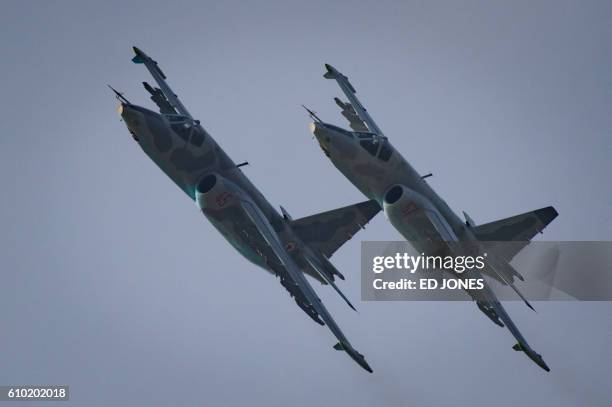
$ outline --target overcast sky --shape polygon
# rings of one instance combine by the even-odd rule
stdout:
[[[381,214],[331,259],[348,278],[340,285],[360,310],[353,313],[329,287],[314,286],[354,346],[364,354],[376,373],[368,375],[345,355],[330,348],[336,340],[303,313],[274,278],[242,259],[199,213],[194,204],[144,155],[120,121],[107,82],[125,92],[131,102],[152,106],[139,82],[151,80],[143,66],[130,63],[134,44],[157,60],[186,106],[236,162],[249,160],[245,172],[270,201],[298,217],[364,200],[358,191],[330,164],[311,137],[302,103],[317,111],[324,120],[345,125],[332,98],[340,93],[335,83],[321,78],[327,61],[348,75],[367,109],[401,153],[422,173],[434,172],[430,183],[457,213],[465,209],[478,224],[553,204],[560,214],[541,237],[550,240],[610,240],[612,232],[611,202],[612,6],[609,2],[550,1],[476,2],[377,1],[366,4],[332,1],[224,2],[3,1],[0,16],[0,111],[0,256],[2,276],[0,287],[0,384],[69,384],[72,406],[142,405],[409,406],[610,406],[611,303],[536,303],[536,314],[517,301],[506,306],[519,328],[553,370],[547,374],[511,348],[515,341],[506,330],[496,327],[471,303],[360,303],[359,240],[391,240],[401,238]]]

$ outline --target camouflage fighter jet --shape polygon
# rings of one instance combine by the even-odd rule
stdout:
[[[346,76],[327,63],[324,78],[335,80],[348,99],[348,103],[334,98],[353,131],[349,131],[322,121],[311,111],[307,109],[314,121],[310,128],[324,153],[340,171],[347,178],[367,197],[377,201],[394,227],[406,238],[417,251],[428,255],[478,253],[487,253],[487,268],[482,272],[503,284],[508,285],[533,309],[513,283],[515,278],[524,279],[508,262],[539,232],[559,214],[552,206],[477,226],[465,212],[465,222],[460,219],[428,184],[425,179],[432,174],[420,175],[392,145],[356,97],[356,91]],[[468,291],[480,310],[496,324],[502,327],[506,325],[518,342],[512,348],[523,352],[544,370],[550,370],[540,355],[532,349],[510,318],[489,286],[485,284],[485,288],[477,293]],[[518,241],[515,245],[496,244],[494,242]]]
[[[334,283],[335,276],[345,279],[328,258],[381,210],[375,201],[368,201],[295,220],[282,208],[280,215],[242,172],[240,164],[236,165],[184,106],[165,81],[166,77],[156,62],[135,46],[133,62],[145,65],[159,87],[154,87],[145,82],[144,86],[159,109],[160,113],[132,104],[121,94],[115,91],[120,102],[119,112],[130,133],[153,162],[195,202],[201,211],[233,247],[251,262],[275,275],[301,309],[318,324],[327,325],[338,341],[334,348],[345,352],[366,371],[373,372],[363,356],[356,351],[339,328],[305,277],[304,272],[322,283],[331,285],[353,309],[351,304]]]

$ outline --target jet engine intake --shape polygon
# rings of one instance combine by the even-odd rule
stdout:
[[[389,220],[398,231],[409,241],[456,241],[457,239],[452,229],[448,224],[435,206],[428,198],[416,191],[400,184],[397,184],[390,187],[383,196],[383,209]]]
[[[196,190],[195,192],[197,205],[203,210],[217,210],[224,209],[231,206],[240,206],[240,199],[244,197],[244,192],[235,184],[229,180],[215,173],[209,173],[201,178],[196,185]]]

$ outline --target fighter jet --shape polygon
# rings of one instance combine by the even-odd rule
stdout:
[[[324,153],[344,176],[350,180],[365,196],[379,203],[390,222],[410,243],[418,252],[427,255],[478,253],[487,253],[487,267],[482,273],[510,287],[532,308],[514,284],[514,278],[524,278],[508,263],[529,241],[558,215],[557,211],[551,206],[478,226],[465,212],[465,221],[461,220],[429,185],[425,179],[432,174],[420,175],[393,146],[357,98],[355,89],[346,76],[327,63],[324,78],[335,80],[349,101],[334,99],[353,131],[349,131],[325,122],[309,110],[310,117],[315,121],[309,126]],[[550,370],[540,355],[531,348],[502,306],[487,282],[480,292],[468,291],[480,310],[497,325],[506,326],[518,342],[512,348],[523,352],[544,370]],[[495,242],[518,241],[510,245]],[[476,269],[476,276],[483,276]]]
[[[131,103],[121,94],[115,91],[120,102],[119,112],[130,133],[142,149],[160,169],[194,201],[201,212],[236,250],[251,262],[278,277],[281,284],[304,312],[320,325],[327,325],[338,341],[334,348],[345,352],[366,371],[373,372],[363,355],[356,351],[342,332],[303,274],[307,274],[323,284],[331,285],[353,309],[351,304],[334,283],[336,276],[345,279],[329,260],[333,253],[381,210],[375,201],[367,201],[295,220],[281,207],[280,215],[244,174],[240,168],[243,164],[235,164],[196,119],[188,111],[166,82],[166,77],[156,62],[135,46],[132,62],[145,65],[159,87],[154,87],[145,82],[144,86],[159,109],[159,113]]]

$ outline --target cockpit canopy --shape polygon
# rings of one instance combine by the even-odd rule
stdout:
[[[388,161],[392,154],[392,150],[386,138],[381,137],[374,133],[368,132],[355,132],[354,134],[360,139],[359,143],[361,147],[365,150],[371,155],[376,157],[383,161]]]
[[[392,154],[392,150],[386,138],[378,136],[376,133],[368,132],[350,132],[339,127],[327,123],[326,126],[335,131],[352,139],[357,138],[359,141],[359,145],[371,155],[374,156],[383,161],[388,161]]]
[[[169,114],[165,116],[169,122],[172,129],[180,138],[189,143],[198,147],[202,146],[205,138],[203,130],[199,127],[193,119],[180,115]]]
[[[190,121],[192,120],[186,117],[186,116],[175,114],[165,114],[167,115],[163,115],[168,119],[169,122],[173,123],[180,122]]]
[[[353,138],[353,133],[334,125],[330,124],[324,124],[328,127],[336,132],[346,136],[350,138]]]
[[[377,136],[375,133],[369,132],[354,132],[354,133],[358,138],[363,139],[370,139],[377,138]]]

